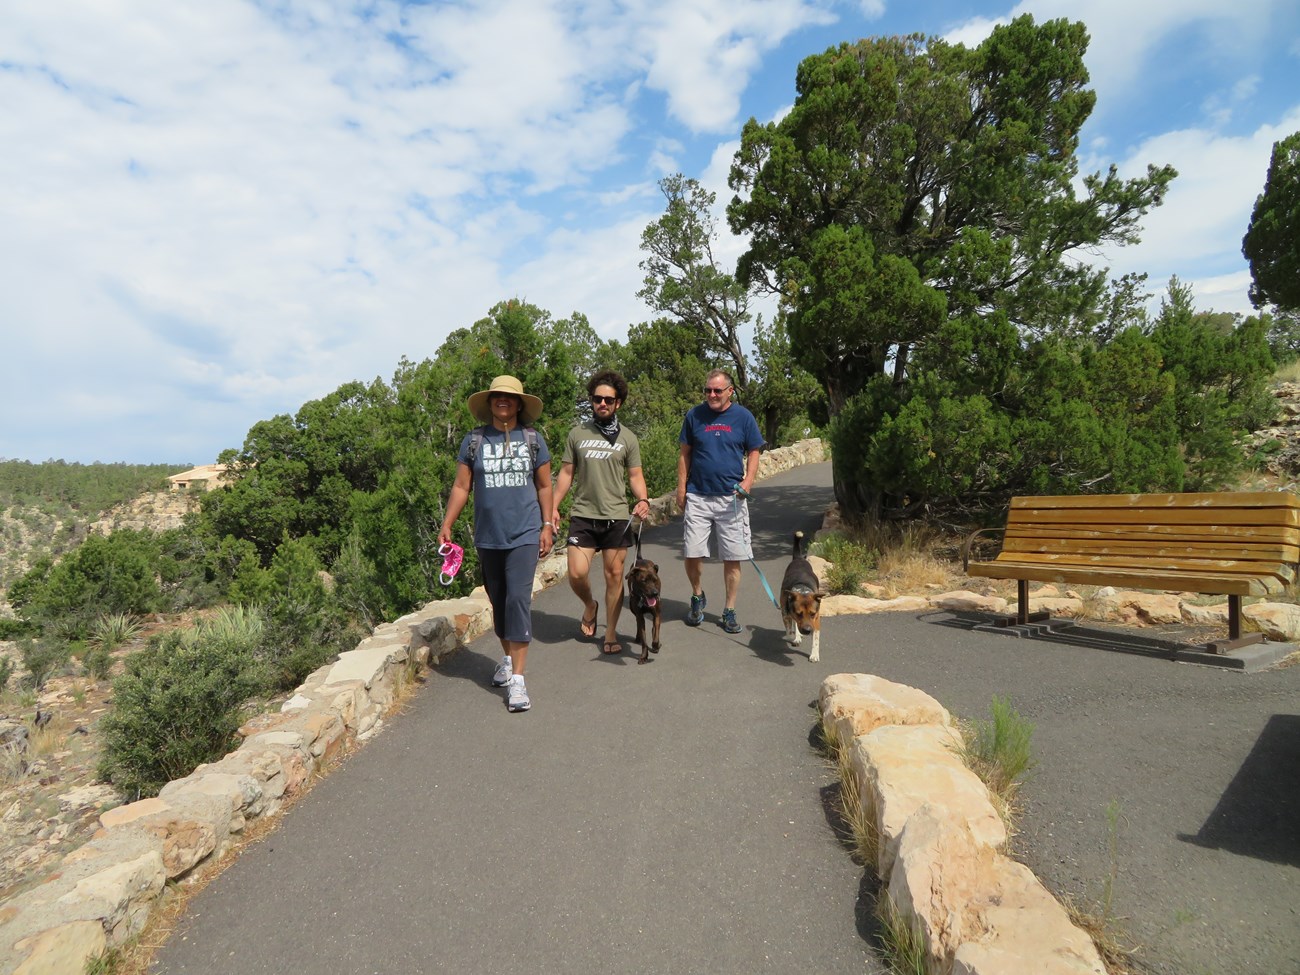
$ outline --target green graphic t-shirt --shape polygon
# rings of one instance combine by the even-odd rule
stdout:
[[[611,443],[592,422],[588,421],[573,428],[567,438],[562,458],[564,463],[572,463],[574,468],[571,515],[594,520],[626,520],[630,516],[626,499],[626,473],[628,469],[642,467],[638,438],[627,427],[621,425],[615,442]]]

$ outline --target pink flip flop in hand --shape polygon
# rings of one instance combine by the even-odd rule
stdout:
[[[461,568],[463,557],[463,549],[455,543],[448,542],[442,544],[438,551],[439,556],[443,557],[443,563],[440,576],[440,582],[445,586],[451,583]]]

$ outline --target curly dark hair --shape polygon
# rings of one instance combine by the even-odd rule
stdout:
[[[589,396],[593,395],[596,388],[600,386],[609,386],[615,389],[615,394],[620,402],[626,402],[628,394],[628,386],[626,381],[619,372],[611,370],[603,370],[593,375],[589,381],[586,388]]]

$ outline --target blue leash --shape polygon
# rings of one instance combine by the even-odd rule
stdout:
[[[755,560],[752,557],[748,560],[758,574],[769,599],[776,608],[780,611],[780,605],[773,592],[765,576]],[[749,493],[743,490],[737,483],[734,488],[733,501],[733,512],[738,510],[738,502],[735,498],[742,497],[747,501],[751,500]]]

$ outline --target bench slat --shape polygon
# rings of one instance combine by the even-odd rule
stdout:
[[[1116,536],[1095,536],[1071,535],[1051,537],[1013,535],[1008,533],[1002,548],[1002,553],[1053,552],[1073,552],[1094,555],[1131,555],[1157,559],[1178,558],[1207,558],[1233,560],[1239,559],[1288,563],[1300,562],[1300,546],[1273,543],[1231,542],[1226,539],[1215,541],[1190,541],[1162,536],[1144,539],[1134,535]]]
[[[1112,567],[1096,569],[1060,564],[1027,564],[1010,562],[970,563],[967,570],[970,575],[1002,579],[1017,579],[1090,585],[1108,585],[1122,582],[1140,588],[1174,592],[1185,591],[1214,594],[1248,596],[1282,592],[1286,586],[1278,579],[1204,573],[1182,572],[1169,574],[1143,569],[1123,569]]]
[[[1118,570],[1146,570],[1165,573],[1188,572],[1208,574],[1273,576],[1287,582],[1295,576],[1294,567],[1272,560],[1192,559],[1162,559],[1106,554],[1102,555],[1072,552],[1054,553],[1030,552],[1001,553],[992,563],[1009,562],[1015,564],[1070,565],[1095,570],[1110,568]]]
[[[1291,545],[1300,544],[1300,530],[1279,526],[1221,525],[1110,525],[1032,524],[1009,523],[1006,532],[1007,537],[1114,538],[1124,539],[1129,538],[1141,539],[1154,538],[1207,542],[1217,540],[1279,542]]]
[[[1074,508],[1057,509],[1042,507],[1016,509],[1014,517],[1009,517],[1008,525],[1020,526],[1070,524],[1075,525],[1250,525],[1300,528],[1300,508],[1281,507],[1273,508],[1190,508],[1168,509],[1118,508],[1114,509]]]
[[[1011,509],[1038,507],[1055,508],[1117,508],[1134,507],[1148,509],[1163,507],[1178,508],[1210,507],[1216,509],[1228,507],[1261,507],[1265,508],[1288,507],[1300,510],[1300,498],[1289,492],[1212,492],[1190,493],[1044,496],[1019,496],[1012,499]]]

